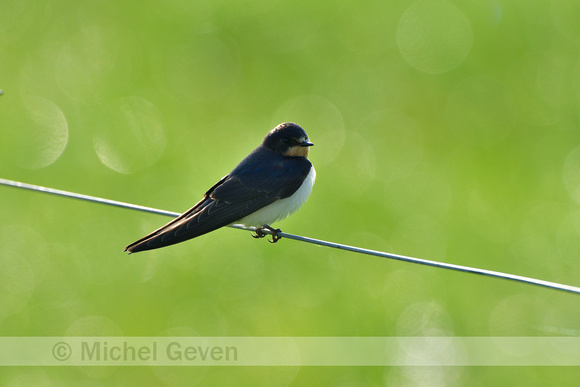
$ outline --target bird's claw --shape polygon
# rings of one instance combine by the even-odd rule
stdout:
[[[251,236],[256,239],[265,237],[266,234],[263,232],[261,228],[257,228],[255,231],[256,233],[255,235],[251,233]]]
[[[281,232],[281,230],[279,229],[275,229],[267,225],[260,228],[256,228],[256,231],[255,229],[256,235],[252,234],[250,235],[254,238],[262,238],[266,236],[267,234],[262,230],[266,229],[270,231],[272,236],[272,240],[269,240],[270,243],[275,243],[283,237],[277,234]]]
[[[275,243],[282,238],[278,233],[282,231],[279,229],[275,229],[274,231],[273,229],[272,240],[267,240],[271,243]]]

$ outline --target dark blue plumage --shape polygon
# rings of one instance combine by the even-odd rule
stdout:
[[[311,162],[307,159],[308,147],[312,145],[303,129],[296,124],[286,123],[278,126],[269,133],[260,145],[228,174],[206,192],[202,200],[179,217],[157,230],[126,247],[125,251],[135,252],[153,249],[181,242],[204,234],[219,228],[245,219],[252,223],[259,222],[261,224],[245,224],[258,227],[268,226],[260,218],[270,221],[274,221],[287,215],[277,216],[260,212],[255,220],[251,215],[278,201],[289,198],[299,191],[308,176],[312,177],[306,195],[303,200],[309,195],[314,179],[314,173]],[[295,211],[289,209],[288,213]]]

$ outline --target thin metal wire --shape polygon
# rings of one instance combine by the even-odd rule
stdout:
[[[276,235],[289,239],[347,251],[418,264],[440,268],[476,274],[497,278],[520,282],[573,293],[580,294],[580,287],[578,287],[511,274],[489,270],[470,267],[411,257],[346,245],[282,232],[280,232]],[[176,217],[180,215],[180,213],[173,212],[117,201],[50,188],[4,179],[0,178],[0,184],[3,185],[56,195],[71,198],[136,210],[165,216]],[[232,225],[228,227],[249,231],[256,231],[255,227],[246,227],[239,225]],[[263,233],[271,235],[271,231],[264,229]]]

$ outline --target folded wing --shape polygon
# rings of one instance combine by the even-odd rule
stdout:
[[[260,165],[252,165],[243,161],[231,174],[226,176],[208,190],[201,201],[181,215],[157,230],[131,244],[124,249],[130,253],[158,248],[181,242],[204,234],[230,224],[278,200],[292,195],[301,185],[311,166],[310,162],[305,159],[296,159],[295,163],[281,165],[277,167],[271,163],[267,163]]]

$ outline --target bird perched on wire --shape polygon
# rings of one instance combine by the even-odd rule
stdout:
[[[295,212],[304,204],[311,192],[316,176],[315,170],[308,158],[309,148],[313,145],[305,132],[299,125],[292,123],[282,123],[268,133],[260,145],[255,149],[226,176],[209,189],[197,204],[181,215],[157,230],[127,246],[124,251],[131,253],[160,248],[194,238],[230,224],[238,224],[248,227],[256,227],[256,238],[265,237],[264,229],[272,232],[272,242],[278,242],[280,229],[273,229],[270,224],[283,219]]]

